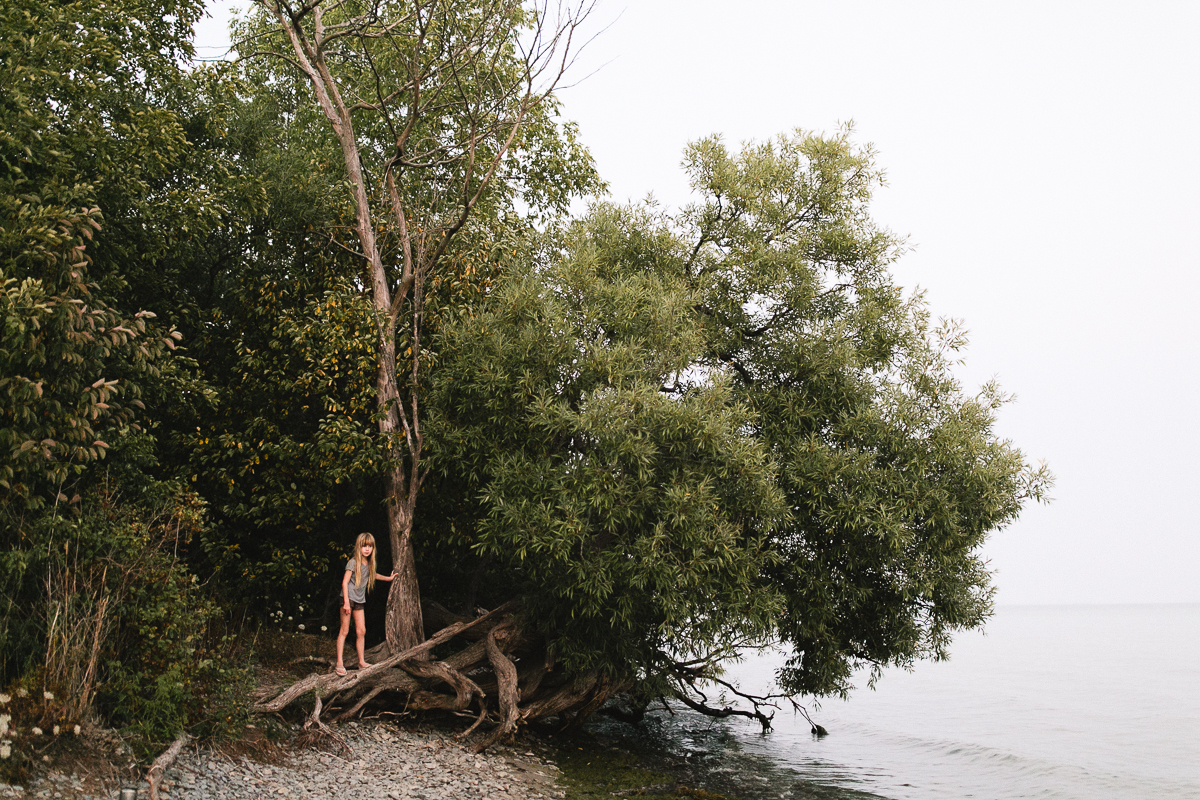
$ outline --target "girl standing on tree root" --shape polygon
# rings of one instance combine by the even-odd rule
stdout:
[[[356,631],[356,646],[359,668],[367,668],[364,651],[365,639],[365,604],[367,591],[373,588],[376,580],[391,582],[395,578],[395,572],[387,576],[376,575],[375,542],[371,533],[362,533],[357,538],[352,558],[347,563],[342,581],[341,625],[337,640],[336,656],[336,674],[346,675],[343,657],[345,640],[348,634],[351,616],[354,620]]]

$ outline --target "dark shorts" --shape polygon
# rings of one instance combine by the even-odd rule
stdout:
[[[350,605],[352,611],[357,610],[365,610],[365,604],[356,602],[351,600]]]

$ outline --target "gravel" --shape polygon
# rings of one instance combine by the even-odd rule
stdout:
[[[465,800],[476,798],[551,800],[564,796],[555,784],[558,772],[554,764],[533,754],[507,749],[476,755],[442,734],[408,731],[383,721],[352,722],[337,729],[351,749],[338,755],[314,749],[290,752],[278,765],[261,764],[244,757],[232,759],[204,748],[187,747],[164,776],[159,795],[167,800],[273,800],[277,798],[312,798],[316,800]],[[84,800],[111,800],[120,794],[97,796],[82,794],[82,784],[74,777],[52,773],[23,787],[0,785],[0,798],[80,798]],[[148,799],[148,785],[143,781],[138,788],[138,800]]]

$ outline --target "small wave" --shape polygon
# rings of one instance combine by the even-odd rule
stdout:
[[[747,750],[788,766],[800,780],[867,790],[896,800],[973,797],[1007,800],[1011,798],[1052,798],[1056,800],[1129,800],[1151,798],[1200,798],[1200,783],[1157,777],[1132,777],[1109,770],[1063,763],[1052,753],[1037,757],[992,747],[944,739],[880,732],[849,724],[838,732],[848,741],[836,745],[831,738],[815,744],[811,737],[785,735],[771,741],[739,731],[737,735]],[[827,743],[836,757],[813,752],[826,750]]]

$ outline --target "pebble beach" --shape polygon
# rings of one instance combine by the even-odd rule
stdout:
[[[547,758],[520,748],[499,748],[477,755],[445,733],[407,730],[385,721],[352,722],[337,729],[350,749],[339,753],[313,749],[293,750],[267,765],[244,757],[231,758],[203,747],[187,746],[165,774],[159,796],[173,800],[266,800],[276,798],[319,798],[331,800],[468,800],[472,798],[510,798],[524,800],[554,800],[565,795],[556,785],[558,770]],[[22,786],[0,786],[0,798],[81,798],[85,800],[111,800],[118,797],[118,787],[101,794],[74,775],[51,772]],[[150,797],[144,780],[138,787],[138,800]]]

